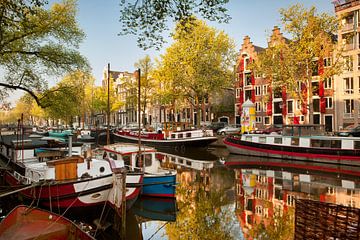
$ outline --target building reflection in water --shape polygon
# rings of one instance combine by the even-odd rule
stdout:
[[[268,235],[270,237],[275,235],[279,239],[287,239],[293,236],[294,226],[293,220],[294,216],[295,199],[307,199],[353,207],[360,208],[360,168],[356,167],[299,162],[293,162],[271,159],[264,159],[251,157],[237,156],[230,155],[225,164],[232,167],[235,172],[236,211],[239,222],[245,237],[249,239],[256,237]]]

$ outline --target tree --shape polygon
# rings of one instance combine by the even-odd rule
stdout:
[[[259,53],[257,61],[253,64],[252,68],[263,75],[270,80],[273,91],[280,91],[285,88],[287,93],[300,100],[304,108],[303,113],[305,116],[309,107],[307,100],[312,91],[307,91],[312,87],[311,83],[313,75],[318,73],[320,77],[320,83],[326,78],[334,75],[340,73],[342,64],[340,58],[342,51],[341,49],[337,49],[334,43],[334,34],[337,29],[337,22],[336,18],[325,13],[317,14],[315,6],[308,9],[299,4],[295,4],[287,9],[280,9],[281,20],[285,34],[291,36],[291,41],[279,36],[272,36],[267,49],[263,52]],[[329,57],[333,58],[331,66],[324,67],[324,60]]]
[[[167,24],[171,19],[175,22],[179,22],[187,31],[191,32],[191,24],[194,20],[193,16],[197,14],[206,19],[219,22],[228,22],[230,18],[225,7],[229,0],[151,0],[131,1],[121,0],[120,20],[122,27],[120,35],[132,34],[137,36],[137,42],[139,47],[145,49],[153,47],[159,49],[165,41],[162,33],[169,30]]]
[[[76,17],[76,4],[75,0],[65,0],[61,3],[54,3],[49,10],[45,8],[46,0],[19,0],[15,1],[11,0],[1,0],[0,23],[0,65],[5,74],[1,80],[0,87],[10,90],[22,90],[28,92],[36,101],[41,106],[45,106],[41,101],[46,94],[47,84],[46,79],[51,76],[56,76],[79,69],[88,69],[88,64],[84,57],[78,52],[79,43],[83,40],[84,34],[77,24]],[[37,95],[43,93],[41,97]]]
[[[154,84],[154,80],[151,75],[151,72],[153,68],[153,65],[149,56],[147,55],[142,59],[141,59],[136,63],[135,64],[135,68],[142,70],[140,71],[141,75],[140,84],[141,92],[140,90],[141,95],[140,97],[141,99],[140,104],[143,115],[142,123],[145,125],[146,124],[145,119],[145,111],[148,105],[151,101],[152,94],[155,86]]]
[[[173,89],[171,93],[178,98],[182,98],[187,99],[188,103],[192,104],[198,113],[202,104],[209,98],[211,94],[232,85],[233,77],[233,65],[235,58],[234,42],[223,31],[219,31],[206,25],[205,21],[196,20],[194,28],[191,33],[184,32],[182,27],[177,27],[173,37],[175,42],[167,49],[165,54],[161,56],[161,61],[156,74],[156,78],[165,87],[166,91]],[[197,125],[200,126],[200,114],[197,120]]]

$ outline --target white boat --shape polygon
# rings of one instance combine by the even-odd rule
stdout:
[[[102,148],[109,156],[112,159],[124,161],[125,165],[132,171],[136,171],[136,170],[144,172],[144,176],[142,192],[141,194],[146,196],[161,197],[175,197],[176,179],[176,170],[165,169],[161,166],[161,162],[157,157],[157,152],[155,148],[140,146],[141,157],[142,164],[139,161],[138,155],[139,151],[139,146],[135,144],[125,143],[122,144],[118,143],[115,144],[107,145]]]
[[[316,125],[293,125],[284,127],[283,135],[248,134],[240,136],[230,136],[224,139],[224,143],[230,152],[230,153],[254,156],[279,158],[293,160],[298,160],[341,164],[354,165],[360,166],[360,138],[352,137],[340,137],[334,136],[318,135],[318,130]]]

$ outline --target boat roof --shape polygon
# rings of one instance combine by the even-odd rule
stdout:
[[[139,146],[137,144],[125,143],[116,143],[114,144],[106,145],[102,148],[105,150],[107,150],[121,154],[130,154],[135,153],[139,151]],[[143,152],[156,152],[156,149],[151,147],[146,147],[148,146],[141,145],[141,149],[140,150]]]

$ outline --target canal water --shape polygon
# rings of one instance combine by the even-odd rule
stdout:
[[[214,148],[207,150],[192,149],[182,153],[170,152],[187,158],[180,161],[173,156],[163,159],[164,166],[177,169],[177,190],[176,199],[148,198],[140,198],[128,212],[126,218],[126,239],[151,239],[155,240],[182,239],[292,239],[294,234],[294,222],[295,200],[300,198],[332,203],[360,208],[360,168],[334,165],[316,164],[259,158],[229,154],[225,148]],[[67,212],[67,217],[87,227],[88,231],[96,235],[96,239],[120,239],[121,235],[117,229],[121,229],[121,220],[105,206],[87,212]],[[10,197],[0,200],[0,205],[4,216],[16,203],[16,197]]]

